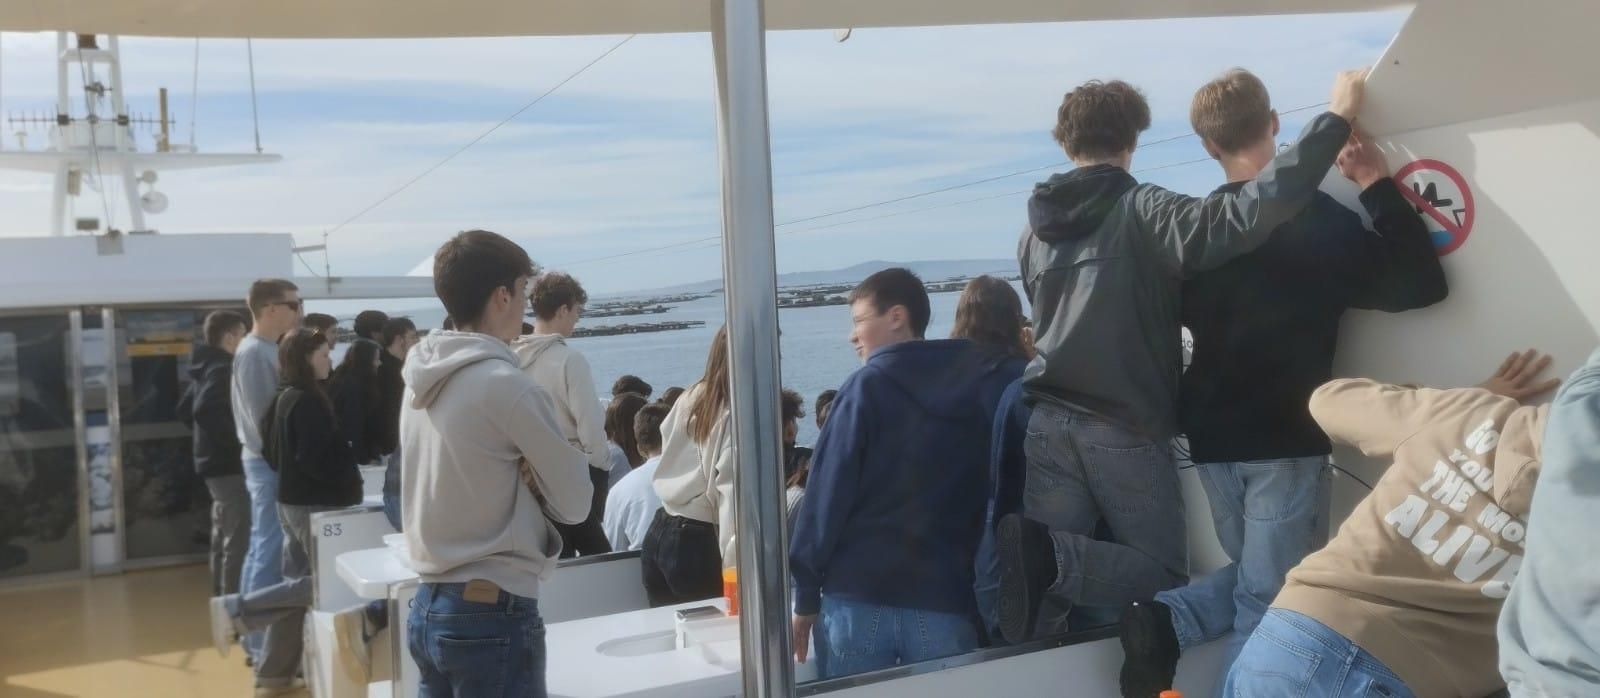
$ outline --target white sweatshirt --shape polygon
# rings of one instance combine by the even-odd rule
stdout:
[[[554,570],[562,541],[546,522],[547,517],[561,523],[579,523],[587,517],[592,493],[586,454],[570,445],[557,424],[555,405],[537,383],[520,371],[509,345],[488,335],[445,331],[432,333],[412,350],[403,370],[407,386],[401,416],[402,512],[412,565],[426,583],[445,583],[485,579],[516,595],[537,598],[540,581]],[[522,483],[517,462],[528,460],[539,496]]]
[[[511,344],[523,372],[537,382],[555,403],[557,423],[568,442],[586,453],[590,467],[607,472],[612,468],[604,427],[604,414],[597,396],[590,366],[582,355],[568,346],[561,335],[548,334],[522,336]]]
[[[734,483],[735,461],[732,442],[731,421],[726,410],[720,415],[705,444],[695,444],[690,433],[690,415],[696,403],[704,393],[704,384],[697,383],[680,397],[662,425],[663,451],[654,481],[654,487],[667,514],[714,524],[717,529],[720,550],[725,566],[735,561],[734,533],[736,517],[735,512]]]

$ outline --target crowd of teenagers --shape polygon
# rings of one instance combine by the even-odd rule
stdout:
[[[293,284],[263,279],[249,290],[250,320],[224,311],[210,316],[192,367],[196,463],[215,497],[213,634],[221,650],[239,636],[263,696],[296,685],[302,617],[311,599],[306,556],[309,516],[361,501],[360,465],[387,465],[383,504],[422,580],[404,639],[421,671],[420,696],[545,696],[540,587],[560,558],[636,550],[651,606],[697,602],[723,593],[723,569],[736,566],[734,482],[742,468],[784,469],[796,660],[817,662],[822,678],[846,676],[1114,623],[1120,628],[1123,696],[1153,698],[1172,686],[1182,651],[1224,641],[1216,693],[1229,696],[1579,696],[1600,694],[1600,568],[1581,536],[1600,489],[1600,351],[1544,406],[1531,403],[1556,388],[1538,351],[1515,352],[1479,386],[1433,388],[1333,377],[1340,318],[1351,308],[1400,313],[1442,302],[1449,290],[1429,232],[1359,128],[1363,73],[1339,74],[1327,110],[1284,148],[1267,89],[1249,72],[1233,69],[1195,92],[1190,121],[1227,182],[1198,199],[1134,180],[1129,167],[1151,113],[1142,93],[1122,81],[1089,81],[1064,95],[1052,133],[1075,167],[1036,186],[1017,253],[1025,300],[1003,279],[976,277],[961,294],[949,339],[927,339],[931,310],[923,280],[902,267],[874,273],[851,291],[849,340],[863,365],[811,404],[820,434],[812,449],[795,445],[807,398],[782,391],[783,462],[741,460],[733,445],[727,328],[717,331],[699,381],[663,391],[625,375],[602,401],[586,358],[568,342],[589,298],[571,275],[540,271],[523,248],[492,231],[461,232],[436,251],[432,278],[449,319],[422,339],[408,320],[363,312],[338,369],[329,366],[337,322],[305,316]],[[1227,566],[1193,581],[1175,441],[1181,434],[1208,501]],[[1333,443],[1351,446],[1390,465],[1330,539],[1327,500]],[[342,656],[363,672],[368,641],[388,622],[380,605],[337,614]],[[1332,169],[1359,187],[1365,219],[1317,189]],[[1195,344],[1186,370],[1179,336],[1186,327]]]

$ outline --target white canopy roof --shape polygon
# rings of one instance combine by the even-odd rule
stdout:
[[[709,32],[712,15],[711,0],[16,0],[0,1],[0,31],[64,31],[176,37],[337,38],[558,35]],[[1370,10],[1407,4],[1388,0],[766,0],[766,24],[772,30],[949,25],[1309,13]]]

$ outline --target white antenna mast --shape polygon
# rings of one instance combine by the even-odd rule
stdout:
[[[119,37],[57,32],[57,96],[54,114],[27,116],[10,120],[12,124],[49,130],[47,148],[0,150],[0,168],[54,174],[51,234],[61,237],[74,231],[93,232],[109,229],[113,191],[100,180],[104,177],[121,177],[121,194],[129,211],[129,233],[154,233],[145,223],[145,214],[159,214],[167,209],[167,197],[155,189],[159,170],[190,169],[274,162],[282,158],[269,153],[198,153],[194,147],[195,105],[191,104],[190,147],[172,147],[165,99],[160,97],[159,117],[131,115],[124,87]],[[103,213],[108,220],[68,221],[68,213],[86,183],[106,197]],[[134,127],[156,127],[157,147],[141,152],[136,141]],[[69,70],[78,72],[84,98],[79,110],[74,112]],[[198,94],[198,40],[192,89]],[[109,114],[98,113],[102,104],[109,104]]]

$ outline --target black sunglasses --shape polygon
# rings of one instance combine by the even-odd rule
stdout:
[[[303,300],[294,300],[290,301],[282,301],[269,304],[274,306],[279,305],[285,306],[297,312],[301,310],[303,306]]]

